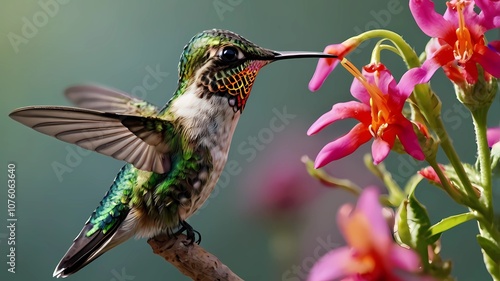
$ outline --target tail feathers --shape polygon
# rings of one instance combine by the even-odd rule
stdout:
[[[75,239],[73,243],[54,270],[53,276],[57,278],[64,278],[78,271],[94,260],[107,251],[125,241],[133,235],[132,233],[118,230],[120,223],[116,224],[114,228],[110,229],[104,233],[102,231],[98,231],[90,236],[85,235],[94,227],[92,223],[88,222],[83,228],[79,235]]]

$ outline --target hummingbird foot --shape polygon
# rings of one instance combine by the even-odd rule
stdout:
[[[181,221],[180,224],[181,228],[173,234],[174,236],[175,237],[185,231],[186,231],[187,241],[184,242],[185,246],[189,246],[193,244],[193,243],[200,244],[201,242],[201,234],[185,221]],[[198,236],[198,238],[195,237]]]

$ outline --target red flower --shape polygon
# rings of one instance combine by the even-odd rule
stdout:
[[[427,59],[420,68],[415,68],[406,74],[419,83],[427,83],[438,68],[443,67],[446,74],[455,84],[475,84],[478,78],[478,70],[476,64],[480,64],[485,71],[486,80],[490,74],[495,77],[500,77],[500,54],[489,48],[485,43],[485,31],[500,27],[500,2],[491,0],[453,0],[447,2],[447,9],[443,16],[434,11],[434,3],[430,0],[410,0],[410,9],[418,25],[424,33],[433,38],[427,49]],[[477,14],[474,10],[475,5],[482,11]],[[493,41],[490,46],[497,46],[499,41]]]
[[[339,120],[350,118],[358,119],[359,123],[346,135],[326,145],[319,153],[315,162],[315,168],[322,167],[330,162],[344,157],[352,153],[360,146],[373,138],[372,153],[375,165],[382,162],[387,156],[394,144],[396,137],[400,140],[406,152],[416,159],[421,160],[425,158],[413,128],[413,124],[402,113],[405,102],[414,88],[405,82],[405,87],[396,84],[395,79],[383,64],[369,65],[363,69],[363,75],[351,63],[344,59],[343,63],[346,67],[355,77],[351,87],[351,94],[361,102],[354,101],[335,104],[330,111],[321,116],[310,128],[307,133],[312,136],[327,126]]]

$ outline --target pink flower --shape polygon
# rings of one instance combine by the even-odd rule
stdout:
[[[332,54],[339,56],[336,58],[320,58],[316,70],[309,84],[309,88],[311,91],[315,91],[319,89],[325,81],[327,77],[344,57],[353,50],[360,44],[360,41],[354,38],[351,38],[339,44],[335,44],[329,45],[324,49],[324,53]]]
[[[413,84],[428,82],[438,68],[443,67],[446,74],[455,84],[475,84],[478,78],[478,70],[476,64],[480,64],[485,71],[487,81],[489,76],[500,77],[500,54],[489,48],[485,43],[485,32],[500,27],[500,1],[486,0],[452,0],[447,2],[447,9],[443,16],[439,14],[434,10],[434,3],[430,0],[410,0],[410,9],[418,25],[424,33],[433,38],[430,43],[431,47],[427,49],[427,59],[420,68],[416,68],[406,73],[418,82]],[[474,5],[481,9],[480,14],[474,11]],[[498,46],[498,41],[492,41],[489,46]]]
[[[429,166],[418,171],[419,174],[428,180],[432,182],[441,186],[442,185],[441,181],[438,176],[436,172],[433,167]],[[445,172],[445,168],[442,164],[438,164],[440,169],[444,172]],[[451,186],[451,181],[450,184]]]
[[[314,281],[341,280],[385,280],[389,281],[402,280],[423,280],[416,274],[420,269],[420,261],[418,255],[411,250],[403,248],[394,242],[389,228],[385,219],[378,199],[379,195],[376,188],[370,187],[364,190],[359,199],[355,209],[350,204],[342,205],[337,214],[337,220],[339,227],[345,238],[348,246],[335,249],[329,252],[314,265],[307,280]]]
[[[413,128],[413,124],[402,113],[405,102],[413,90],[413,86],[405,82],[406,86],[397,85],[394,78],[383,64],[365,66],[362,74],[349,62],[344,59],[343,63],[347,65],[346,67],[355,77],[351,87],[351,94],[361,102],[354,101],[335,104],[330,111],[321,116],[308,130],[307,134],[312,135],[317,133],[327,126],[339,120],[354,118],[360,122],[349,133],[325,146],[319,153],[315,161],[315,168],[321,167],[332,161],[340,159],[352,153],[360,146],[373,138],[372,153],[375,165],[382,162],[387,156],[392,148],[397,137],[408,154],[419,160],[423,160],[425,157]]]
[[[494,128],[488,128],[487,131],[487,139],[489,147],[491,147],[495,144],[500,142],[500,127],[496,127]]]

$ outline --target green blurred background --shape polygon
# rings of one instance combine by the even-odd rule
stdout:
[[[262,46],[277,50],[301,50],[320,51],[328,44],[337,43],[364,30],[381,27],[400,32],[420,53],[428,39],[416,27],[405,0],[367,1],[252,1],[248,0],[182,1],[95,1],[20,1],[8,0],[2,2],[0,13],[0,123],[4,132],[0,140],[2,166],[0,196],[0,280],[51,280],[54,268],[108,188],[123,163],[96,153],[87,153],[73,146],[40,134],[9,119],[6,115],[15,108],[30,105],[69,105],[61,93],[69,84],[96,83],[134,93],[158,105],[165,104],[176,87],[178,58],[183,47],[193,35],[205,29],[220,28],[232,30]],[[348,121],[332,126],[318,136],[306,137],[305,132],[318,116],[329,110],[334,102],[350,100],[349,89],[352,77],[339,67],[318,93],[309,93],[307,84],[315,68],[316,60],[296,60],[272,64],[261,72],[235,134],[229,158],[239,166],[238,172],[225,177],[204,209],[190,219],[190,223],[203,234],[203,246],[246,280],[299,280],[303,274],[292,272],[298,267],[306,273],[314,259],[313,250],[329,241],[330,248],[344,244],[335,224],[335,213],[340,204],[356,199],[342,191],[323,188],[308,178],[299,161],[301,155],[306,154],[313,158],[326,142],[345,133],[354,124]],[[69,279],[74,280],[187,280],[176,269],[153,254],[145,240],[133,240],[113,249]],[[454,274],[461,280],[484,280],[488,278],[475,239],[476,227],[471,221],[454,229],[443,238],[443,256],[454,261]],[[276,210],[258,201],[273,193],[266,183],[271,182],[274,174],[264,171],[275,170],[286,174],[287,166],[296,169],[308,187],[321,193],[297,210],[284,214],[269,214]],[[450,84],[440,70],[432,85],[444,102],[443,116],[464,161],[473,162],[475,147],[470,117],[461,111]],[[16,229],[16,274],[7,273],[6,171],[8,162],[17,165]],[[445,216],[464,211],[435,188],[423,183],[417,195],[428,208],[434,223]],[[369,149],[368,144],[352,156],[327,167],[336,176],[353,178],[359,185],[380,184],[363,169],[361,158]],[[269,131],[270,121],[284,108],[293,115],[283,131],[275,132],[250,153],[236,148],[251,147],[248,140]],[[401,183],[423,165],[393,152],[387,162]],[[141,92],[142,81],[151,67],[170,74],[161,78],[154,89]],[[371,48],[369,44],[349,57],[358,67],[368,62]],[[397,77],[404,71],[403,64],[392,54],[383,55]],[[29,38],[11,44],[11,39],[22,34],[28,20],[37,30],[27,30]],[[53,167],[60,164],[68,168],[67,172],[57,175]],[[490,125],[499,125],[498,115],[492,114]],[[492,111],[499,112],[500,103],[495,101]],[[499,201],[498,187],[495,192],[495,202]],[[51,12],[46,12],[43,7],[48,5]]]

